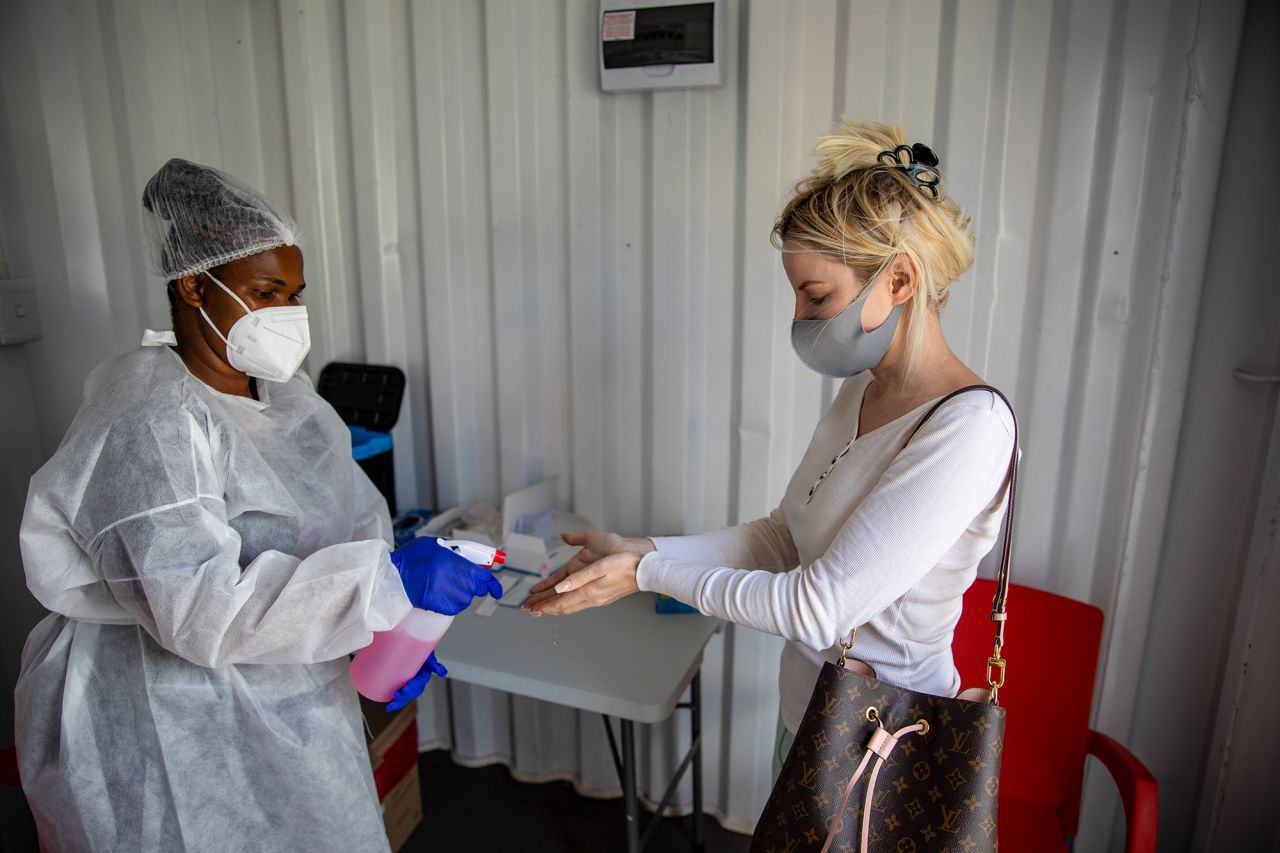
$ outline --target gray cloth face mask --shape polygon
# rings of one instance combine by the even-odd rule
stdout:
[[[865,331],[862,326],[862,312],[875,282],[873,282],[848,306],[832,319],[793,320],[791,331],[792,346],[799,358],[809,367],[820,374],[833,378],[848,378],[874,367],[883,359],[889,348],[902,313],[903,305],[896,305],[884,322],[874,330]]]

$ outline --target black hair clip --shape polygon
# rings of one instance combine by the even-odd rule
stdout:
[[[937,169],[939,161],[935,153],[927,146],[921,143],[916,143],[910,146],[900,145],[894,149],[882,151],[878,156],[878,161],[883,165],[895,168],[908,174],[920,190],[936,201],[940,195],[938,188],[941,176]]]

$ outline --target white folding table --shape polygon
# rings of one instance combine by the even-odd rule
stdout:
[[[702,779],[700,669],[705,647],[722,622],[699,614],[657,614],[652,593],[637,593],[611,605],[563,617],[534,617],[519,608],[499,606],[491,616],[475,615],[481,599],[456,619],[437,650],[452,679],[602,714],[624,795],[628,853],[642,851],[686,770],[692,769],[693,807],[693,849],[702,849]],[[678,707],[691,714],[691,742],[648,827],[641,833],[636,783],[635,724],[664,721]],[[609,717],[620,718],[620,749]],[[679,701],[687,686],[691,694],[688,702]]]

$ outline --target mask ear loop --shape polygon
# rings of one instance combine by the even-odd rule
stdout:
[[[245,312],[246,316],[253,314],[246,303],[229,288],[207,270],[203,274],[215,283],[231,297]],[[238,353],[242,353],[242,348],[232,344],[211,319],[202,304],[199,309],[201,315],[227,347]]]
[[[880,283],[880,278],[887,269],[892,260],[900,253],[900,246],[895,248],[894,252],[888,255],[877,270],[869,279],[862,292],[855,298],[855,302],[864,296],[869,294],[872,289]],[[858,322],[864,333],[874,332],[876,329],[867,329],[862,322],[863,319],[861,315],[858,318]],[[864,302],[862,310],[865,311],[867,303]]]
[[[230,296],[245,311],[246,315],[254,313],[243,300],[209,271],[203,273]]]

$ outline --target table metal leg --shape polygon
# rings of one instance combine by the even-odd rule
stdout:
[[[675,793],[681,779],[689,769],[693,774],[692,784],[693,802],[690,841],[694,853],[700,853],[704,848],[702,819],[703,811],[701,718],[701,676],[699,670],[691,681],[689,701],[678,703],[678,708],[689,710],[691,715],[690,747],[677,769],[644,832],[640,833],[640,825],[635,738],[635,722],[620,718],[621,747],[620,751],[609,717],[601,715],[608,737],[611,752],[623,790],[626,827],[627,853],[639,853],[646,847],[659,826],[660,820]]]
[[[621,757],[609,717],[605,715],[600,715],[606,731],[612,758],[619,780],[619,785],[624,785],[623,779],[624,773]]]
[[[625,809],[627,853],[640,853],[639,835],[639,808],[636,784],[635,723],[624,718],[621,722],[623,792]]]
[[[704,847],[702,828],[703,806],[703,790],[701,724],[701,696],[700,683],[701,675],[699,670],[694,676],[690,686],[691,739],[694,752],[692,766],[692,792],[693,800],[692,823],[692,843],[694,850],[700,853]]]

